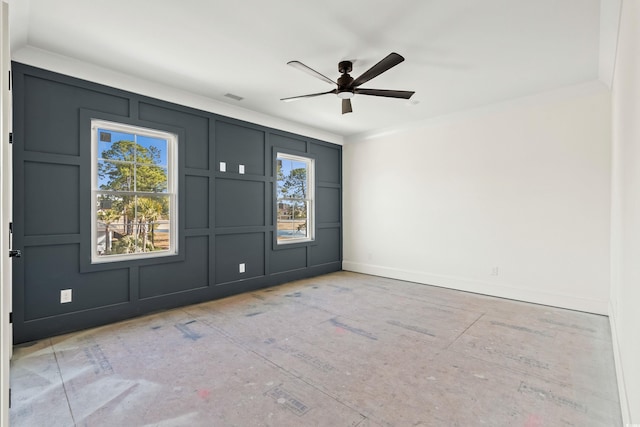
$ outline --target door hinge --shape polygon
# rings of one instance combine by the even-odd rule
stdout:
[[[12,87],[12,77],[11,70],[8,70],[8,90],[11,91]]]
[[[13,133],[11,132],[9,132],[9,144],[13,144]]]
[[[9,397],[8,395],[9,399],[8,399],[9,401],[9,410],[11,407],[11,393],[12,391],[10,387],[9,390]]]
[[[9,315],[9,323],[12,324],[13,322],[13,312],[10,312]]]

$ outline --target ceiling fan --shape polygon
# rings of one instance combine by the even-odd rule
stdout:
[[[342,74],[336,82],[315,70],[298,61],[291,61],[286,64],[305,72],[328,83],[337,87],[330,91],[286,98],[280,99],[286,102],[328,94],[335,94],[342,99],[342,114],[344,114],[352,112],[351,98],[356,94],[396,98],[409,99],[416,92],[410,91],[406,91],[360,88],[359,86],[365,83],[404,61],[404,57],[396,53],[391,53],[354,80],[348,73],[352,71],[352,61],[341,61],[338,65],[338,71]]]

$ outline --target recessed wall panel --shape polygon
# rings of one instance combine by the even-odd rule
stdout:
[[[247,233],[245,234],[229,234],[216,236],[216,262],[215,266],[216,284],[242,280],[254,277],[265,275],[264,252],[264,233]],[[240,264],[244,264],[245,272],[240,273]]]
[[[334,188],[318,187],[316,194],[316,214],[318,223],[340,223],[340,188]]]
[[[270,142],[273,147],[290,150],[298,151],[304,153],[306,150],[306,142],[302,139],[298,139],[275,134],[270,134]]]
[[[261,182],[240,180],[224,179],[216,180],[215,199],[216,227],[265,226],[265,183]]]
[[[180,127],[185,130],[185,141],[178,141],[186,145],[185,153],[185,166],[188,168],[203,169],[208,169],[209,165],[208,157],[209,151],[209,122],[208,118],[198,115],[146,103],[139,103],[139,113],[140,119]]]
[[[139,293],[141,299],[204,287],[208,286],[208,265],[209,259],[208,236],[186,237],[185,261],[139,267],[140,282]]]
[[[329,228],[325,229],[318,229],[316,233],[316,245],[311,246],[311,261],[312,265],[317,265],[340,261],[340,228]]]
[[[252,128],[228,123],[221,121],[216,121],[216,137],[215,142],[217,162],[225,162],[227,167],[227,173],[238,173],[239,165],[244,165],[244,174],[249,175],[259,175],[264,176],[264,158],[265,152],[264,148],[265,132]]]
[[[205,228],[209,228],[209,178],[200,176],[185,176],[185,202],[187,207],[186,212],[186,218],[185,225],[186,229]]]
[[[24,264],[24,315],[25,321],[32,320],[127,302],[129,298],[129,272],[128,268],[91,273],[79,274],[79,259],[80,253],[78,244],[35,246],[24,248],[22,260]],[[60,292],[64,289],[72,289],[72,302],[60,304]]]
[[[73,165],[56,164],[33,162],[24,162],[24,213],[25,217],[24,224],[25,235],[48,235],[75,234],[79,233],[79,166]]]
[[[341,180],[340,167],[341,169],[341,153],[339,149],[317,144],[312,144],[311,151],[316,156],[316,178],[317,182],[323,182],[327,183],[340,184]]]
[[[294,247],[296,248],[281,249],[274,251],[270,254],[270,269],[271,273],[276,273],[300,269],[307,267],[307,247]]]
[[[25,76],[24,83],[24,120],[27,125],[24,130],[24,150],[28,151],[79,156],[79,150],[79,107],[123,116],[129,115],[129,104],[128,99],[91,90],[81,88],[33,76]]]

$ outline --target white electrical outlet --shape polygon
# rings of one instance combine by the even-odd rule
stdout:
[[[244,174],[245,172],[245,166],[241,164],[239,166],[239,174]]]
[[[219,165],[220,171],[221,172],[226,172],[226,162],[220,162],[220,167]]]
[[[240,263],[239,266],[239,273],[245,273],[246,269],[245,271],[245,263]]]
[[[65,289],[60,291],[60,303],[68,303],[72,302],[72,289]]]

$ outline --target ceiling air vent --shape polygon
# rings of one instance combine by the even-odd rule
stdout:
[[[243,97],[229,93],[226,93],[224,96],[237,101],[240,101],[244,99]]]

